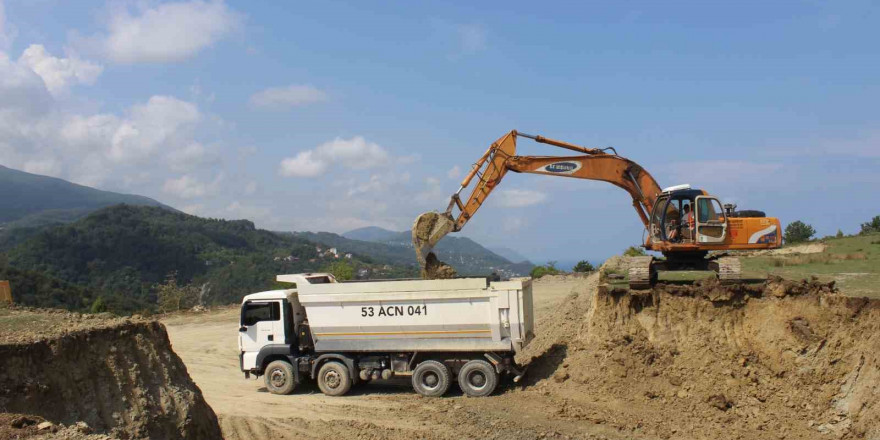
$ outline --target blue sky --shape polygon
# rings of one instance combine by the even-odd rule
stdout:
[[[251,219],[267,229],[344,231],[369,224],[404,231],[419,212],[444,208],[462,175],[492,141],[513,128],[593,147],[610,145],[645,167],[664,186],[689,182],[745,209],[761,209],[787,223],[798,218],[814,225],[821,235],[857,231],[859,224],[880,213],[880,126],[880,52],[877,48],[880,13],[874,2],[400,2],[112,1],[0,0],[0,164],[106,189],[143,194],[199,216]],[[626,193],[605,183],[511,174],[462,233],[485,244],[508,246],[536,261],[602,259],[642,240],[642,229]],[[538,155],[567,153],[523,140],[519,152]]]

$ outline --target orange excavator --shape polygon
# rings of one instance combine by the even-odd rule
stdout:
[[[441,238],[450,232],[460,231],[473,216],[509,171],[604,181],[623,189],[631,196],[633,206],[646,230],[644,249],[663,253],[665,260],[648,256],[630,258],[628,262],[630,288],[649,289],[656,281],[658,271],[692,270],[715,271],[722,282],[735,282],[741,280],[740,260],[721,253],[709,255],[710,251],[770,249],[779,247],[782,242],[779,219],[765,216],[761,211],[736,211],[736,205],[722,205],[719,199],[702,190],[684,184],[662,189],[648,172],[638,164],[617,154],[613,148],[588,148],[539,136],[511,131],[494,142],[474,165],[452,197],[445,213],[426,213],[418,217],[413,228],[413,242],[419,259],[423,266],[426,256]],[[519,137],[577,152],[576,156],[516,156],[516,142]],[[476,181],[466,200],[460,194]]]

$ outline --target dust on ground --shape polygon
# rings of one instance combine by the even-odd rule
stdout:
[[[533,282],[537,337],[516,360],[530,364],[524,383],[515,386],[509,381],[490,398],[467,398],[454,388],[442,399],[423,398],[413,393],[405,377],[356,386],[348,397],[332,398],[321,395],[313,385],[304,385],[289,396],[271,395],[260,380],[245,380],[238,368],[236,337],[237,309],[228,309],[200,316],[195,324],[182,320],[167,322],[173,346],[217,413],[226,439],[321,438],[533,439],[538,438],[642,439],[747,438],[855,438],[880,439],[880,314],[880,301],[839,296],[831,283],[773,280],[755,286],[723,286],[708,281],[696,286],[664,285],[638,295],[603,285],[598,274],[587,276],[548,276]]]

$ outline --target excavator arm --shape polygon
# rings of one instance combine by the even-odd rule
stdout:
[[[633,201],[633,205],[645,227],[649,227],[649,215],[661,190],[654,178],[638,164],[620,156],[611,148],[603,149],[593,149],[547,138],[520,133],[514,130],[506,134],[493,143],[477,161],[463,180],[459,189],[453,194],[444,214],[427,213],[418,217],[413,227],[413,243],[420,263],[424,269],[426,256],[441,238],[452,231],[460,231],[474,215],[508,172],[526,173],[604,181],[620,187],[629,193]],[[576,156],[516,156],[517,137],[524,137],[542,143],[581,153]],[[462,199],[461,194],[474,182],[473,188],[466,199]],[[453,213],[457,207],[458,213]],[[608,150],[614,151],[609,155]]]
[[[454,218],[455,224],[453,230],[458,232],[470,220],[508,171],[604,181],[619,187],[628,192],[632,198],[634,208],[647,229],[649,222],[648,216],[661,190],[654,178],[640,166],[632,161],[614,154],[607,153],[607,149],[591,149],[539,136],[534,136],[511,131],[491,145],[463,180],[459,189],[452,197],[446,213]],[[525,137],[539,142],[582,153],[577,156],[516,156],[516,143],[517,137]],[[466,201],[462,201],[461,194],[476,178],[476,182]],[[460,211],[457,215],[452,214],[455,207]]]

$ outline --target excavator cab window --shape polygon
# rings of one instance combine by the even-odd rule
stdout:
[[[697,220],[696,224],[697,230],[697,240],[701,243],[723,243],[726,237],[728,225],[726,219],[723,215],[723,211],[720,202],[715,198],[704,196],[699,196],[696,198],[697,210]]]
[[[652,241],[666,241],[676,243],[687,243],[695,241],[695,215],[694,210],[695,202],[691,195],[677,195],[663,195],[658,198],[652,213],[651,224]]]

